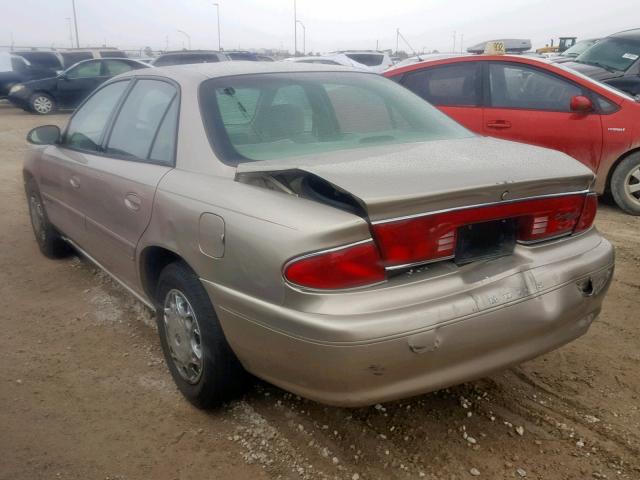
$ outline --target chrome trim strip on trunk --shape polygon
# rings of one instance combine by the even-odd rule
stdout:
[[[120,285],[129,293],[151,310],[155,312],[157,308],[146,299],[142,296],[136,292],[113,274],[107,269],[99,262],[79,246],[72,240],[67,237],[62,236],[63,240],[70,244],[75,249],[83,256],[89,260],[108,275],[115,281]]]
[[[374,225],[390,223],[444,213],[469,209],[498,205],[503,205],[533,200],[566,196],[581,195],[586,195],[592,192],[588,190],[583,190],[581,191],[543,195],[518,199],[500,201],[484,203],[438,210],[430,212],[421,213],[387,219],[382,220],[372,221],[371,224]]]

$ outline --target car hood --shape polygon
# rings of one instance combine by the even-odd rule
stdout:
[[[26,87],[32,90],[41,89],[50,89],[56,86],[57,82],[57,77],[47,77],[49,78],[44,78],[25,82],[21,83]]]
[[[473,138],[369,147],[286,159],[243,163],[237,166],[237,178],[250,174],[298,170],[320,177],[338,189],[348,193],[360,201],[372,221],[444,209],[538,196],[587,190],[593,181],[593,173],[582,164],[561,152],[523,144],[482,137]]]
[[[574,61],[568,61],[566,62],[562,62],[564,67],[568,67],[596,80],[602,81],[620,77],[624,75],[624,72],[612,72],[598,66],[581,63]]]

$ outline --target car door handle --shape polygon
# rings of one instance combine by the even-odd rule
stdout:
[[[511,128],[511,123],[507,121],[503,120],[495,120],[487,122],[487,127],[497,129],[506,129]]]
[[[69,180],[70,185],[75,189],[78,189],[80,186],[80,182],[78,178],[74,176],[71,176]]]
[[[140,209],[141,205],[141,200],[138,195],[137,195],[133,193],[130,193],[125,196],[124,203],[127,208],[133,211],[137,211]]]

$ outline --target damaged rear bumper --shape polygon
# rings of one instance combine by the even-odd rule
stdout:
[[[214,303],[229,343],[247,370],[272,383],[302,396],[324,403],[343,406],[360,406],[412,396],[468,381],[550,351],[584,334],[598,314],[613,274],[614,258],[612,245],[593,230],[580,238],[547,247],[534,254],[544,260],[508,269],[497,275],[501,265],[515,260],[504,259],[476,266],[470,279],[456,273],[397,287],[410,294],[402,299],[402,306],[381,307],[380,293],[397,298],[401,293],[388,286],[354,295],[343,313],[329,313],[318,307],[325,299],[320,296],[309,302],[311,312],[271,304],[207,281],[202,280]],[[366,295],[377,295],[375,310],[366,306]],[[465,287],[448,292],[440,286],[457,282]]]

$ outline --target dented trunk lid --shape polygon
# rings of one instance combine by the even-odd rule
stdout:
[[[593,172],[579,162],[560,152],[539,147],[483,137],[369,147],[276,160],[242,163],[237,166],[237,178],[247,174],[300,171],[320,177],[338,189],[353,196],[363,207],[372,221],[466,206],[588,190],[593,182]]]

